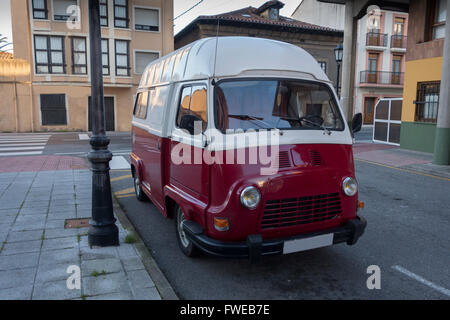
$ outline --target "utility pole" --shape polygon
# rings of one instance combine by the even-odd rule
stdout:
[[[90,144],[92,148],[87,157],[91,163],[92,179],[92,218],[90,222],[91,225],[88,232],[88,242],[90,246],[98,246],[102,247],[119,245],[118,231],[113,213],[111,189],[109,170],[109,162],[112,158],[112,153],[107,149],[110,141],[105,132],[105,116],[103,82],[100,17],[99,10],[99,0],[89,0],[89,23],[90,53],[91,102],[92,136],[90,140]]]

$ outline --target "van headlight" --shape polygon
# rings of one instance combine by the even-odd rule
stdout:
[[[247,207],[249,209],[255,209],[259,203],[261,198],[260,192],[259,192],[257,188],[252,186],[247,186],[249,187],[244,188],[241,193],[240,195],[240,199],[243,206]]]
[[[357,190],[357,183],[355,179],[351,177],[348,177],[344,179],[342,185],[343,192],[348,196],[353,196],[356,194]]]

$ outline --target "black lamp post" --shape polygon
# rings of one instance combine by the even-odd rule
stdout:
[[[91,111],[92,127],[92,135],[90,142],[92,148],[87,157],[91,163],[92,177],[92,218],[90,222],[91,225],[88,232],[88,242],[90,246],[98,246],[102,247],[119,245],[118,231],[113,213],[111,189],[109,171],[109,162],[112,158],[112,153],[108,150],[109,140],[105,133],[105,121],[104,100],[102,68],[102,58],[100,25],[99,0],[89,0],[89,29],[90,45],[91,95],[92,107]]]
[[[340,73],[340,66],[342,61],[343,53],[343,47],[342,43],[341,43],[337,45],[337,46],[334,50],[336,62],[337,62],[337,76],[336,87],[336,91],[340,99],[339,85]]]

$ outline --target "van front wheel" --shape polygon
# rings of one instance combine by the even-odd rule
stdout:
[[[179,206],[177,206],[175,214],[175,228],[177,240],[179,246],[181,250],[186,256],[191,257],[195,256],[197,255],[199,251],[197,247],[189,240],[186,234],[183,229],[183,221],[186,220],[183,212]]]

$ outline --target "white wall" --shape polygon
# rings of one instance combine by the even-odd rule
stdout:
[[[313,24],[321,26],[326,27],[332,28],[340,30],[344,30],[344,21],[345,5],[333,4],[320,2],[316,0],[303,0],[294,12],[291,17],[294,19]]]

